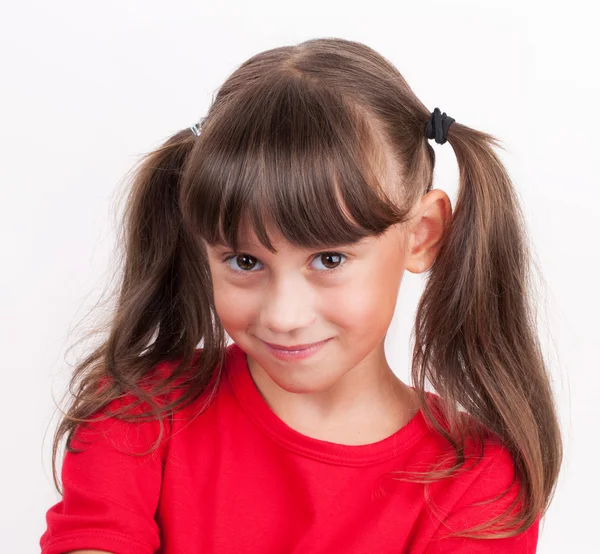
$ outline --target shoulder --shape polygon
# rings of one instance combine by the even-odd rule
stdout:
[[[491,441],[485,443],[482,457],[466,462],[467,469],[453,477],[434,485],[435,493],[431,494],[432,501],[432,513],[436,521],[436,530],[429,545],[428,553],[466,552],[505,553],[535,553],[538,540],[540,517],[535,520],[533,524],[519,533],[508,536],[502,534],[503,526],[516,529],[522,520],[521,508],[524,501],[524,490],[517,473],[514,458],[508,448],[495,442]],[[496,539],[470,538],[472,532],[479,537],[479,533],[495,535]],[[469,536],[460,536],[466,532]]]
[[[482,533],[493,533],[502,525],[519,521],[521,508],[525,499],[525,491],[517,470],[516,459],[508,446],[503,444],[492,432],[484,434],[481,442],[471,437],[466,438],[463,464],[454,474],[428,484],[431,513],[438,522],[437,538],[441,538],[495,522],[488,529],[482,528]],[[440,462],[442,467],[447,468],[456,461],[453,449],[448,446],[440,451]],[[537,533],[537,523],[529,532],[529,537]],[[472,417],[465,413],[466,418]]]
[[[103,404],[92,410],[90,415],[82,420],[75,429],[71,446],[78,450],[87,448],[92,444],[98,445],[102,442],[104,449],[113,448],[128,450],[133,454],[149,449],[161,435],[163,443],[169,436],[171,425],[171,419],[163,408],[176,402],[185,393],[189,376],[175,376],[180,359],[162,361],[156,364],[136,383],[146,396],[140,395],[138,391],[130,390],[113,397]],[[109,379],[105,377],[98,384],[99,390],[107,386]],[[157,387],[163,385],[169,379],[173,380],[160,391]],[[193,364],[197,359],[199,350],[195,350]]]
[[[465,505],[472,501],[481,501],[511,489],[515,490],[519,485],[514,457],[509,449],[493,438],[484,437],[483,443],[476,445],[471,439],[467,439],[465,447],[463,463],[457,471],[450,476],[433,483],[431,488],[447,498],[444,504],[456,506]],[[457,460],[455,452],[440,436],[437,463],[440,469],[446,469],[453,465]]]
[[[516,459],[510,449],[499,437],[476,421],[471,415],[464,411],[459,414],[465,427],[464,460],[461,466],[450,476],[431,483],[430,488],[432,496],[443,508],[445,512],[467,509],[475,504],[482,503],[479,507],[479,514],[485,512],[484,504],[489,504],[492,511],[506,506],[508,499],[514,500],[519,494],[521,489],[516,464]],[[430,429],[429,438],[431,449],[435,454],[432,459],[435,469],[447,469],[458,461],[455,450],[437,429],[428,421]],[[427,392],[427,404],[433,417],[447,431],[450,426],[443,410],[443,402],[438,394]]]
[[[466,461],[467,467],[462,478],[460,495],[457,499],[457,507],[467,507],[476,502],[492,501],[506,493],[512,498],[516,497],[519,487],[514,457],[508,448],[494,440],[487,439],[483,444],[483,451],[480,459],[476,454],[471,460]],[[503,506],[507,502],[502,502]],[[497,503],[496,508],[500,507]]]

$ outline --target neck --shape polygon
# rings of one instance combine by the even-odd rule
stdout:
[[[325,390],[305,393],[288,392],[276,384],[255,360],[247,356],[248,366],[255,385],[273,412],[290,427],[303,434],[316,439],[342,444],[353,445],[368,444],[382,440],[403,427],[415,414],[418,408],[414,391],[397,377],[388,365],[381,345],[334,384]]]

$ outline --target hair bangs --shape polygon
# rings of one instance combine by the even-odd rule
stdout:
[[[253,230],[259,241],[272,252],[276,252],[266,227],[271,224],[285,240],[297,247],[307,249],[355,243],[366,237],[381,234],[391,225],[402,220],[403,214],[384,192],[376,135],[361,112],[348,104],[338,92],[311,86],[309,82],[288,75],[266,85],[269,95],[256,86],[221,116],[228,120],[234,113],[236,122],[213,120],[188,170],[193,176],[189,183],[193,189],[188,198],[196,230],[210,244],[225,244],[237,251],[240,240]]]

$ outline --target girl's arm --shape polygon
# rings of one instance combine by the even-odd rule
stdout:
[[[131,422],[111,417],[77,429],[70,446],[83,451],[75,453],[66,451],[62,467],[62,500],[48,510],[46,516],[47,528],[40,540],[42,554],[64,554],[70,552],[152,554],[160,547],[160,538],[158,526],[154,518],[159,500],[162,477],[162,460],[164,452],[164,442],[153,452],[145,454],[159,438],[159,421]],[[164,422],[163,438],[169,434],[169,423],[167,417]]]

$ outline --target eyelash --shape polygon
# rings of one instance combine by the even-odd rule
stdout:
[[[255,273],[259,270],[236,270],[227,264],[228,261],[239,256],[246,255],[257,260],[255,257],[245,253],[228,253],[223,257],[222,261],[225,265],[227,271],[229,271],[235,275],[248,275],[252,273]],[[340,256],[345,259],[338,267],[324,270],[318,270],[319,273],[331,274],[342,270],[349,262],[349,255],[340,252],[326,251],[314,255],[313,260],[326,254],[332,254],[336,256]]]

